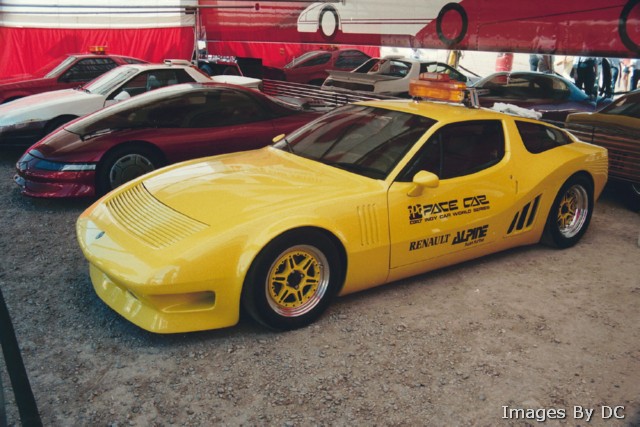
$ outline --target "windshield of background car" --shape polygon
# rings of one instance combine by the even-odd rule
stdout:
[[[299,66],[304,63],[304,66],[308,66],[317,65],[328,62],[331,58],[331,53],[321,53],[314,51],[308,52],[296,58],[292,61],[284,66],[284,68],[294,68]],[[308,59],[316,57],[314,60],[307,62]]]
[[[385,179],[402,158],[436,121],[427,117],[381,108],[359,105],[347,105],[327,114],[294,132],[275,145],[276,148],[290,151],[297,155],[317,161],[375,179]]]
[[[138,73],[138,70],[129,66],[122,66],[115,68],[83,86],[83,89],[93,94],[97,94],[105,96],[109,94],[114,89]]]
[[[620,98],[615,101],[601,110],[600,113],[605,114],[617,115],[640,119],[640,91]]]
[[[33,75],[38,77],[42,76],[45,78],[52,78],[56,77],[63,71],[72,63],[76,60],[74,56],[68,57],[58,58],[36,71]]]
[[[244,91],[225,88],[202,88],[198,86],[184,85],[179,89],[176,85],[138,96],[93,114],[66,127],[67,131],[86,137],[90,135],[96,135],[116,130],[147,128],[207,128],[236,125],[265,119],[267,114],[257,99]]]
[[[553,99],[557,100],[568,99],[571,93],[567,84],[561,80],[550,76],[540,75],[504,74],[499,74],[490,79],[478,84],[478,87],[489,90],[488,96],[509,99],[529,100],[534,99]],[[588,96],[584,94],[585,100]]]

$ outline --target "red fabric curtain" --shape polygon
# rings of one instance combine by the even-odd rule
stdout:
[[[106,46],[109,53],[130,56],[153,62],[160,62],[166,58],[179,59],[191,59],[194,45],[193,27],[152,28],[148,29],[76,29],[0,27],[0,78],[24,74],[30,74],[60,56],[71,53],[84,53],[88,51],[88,47],[98,45]]]

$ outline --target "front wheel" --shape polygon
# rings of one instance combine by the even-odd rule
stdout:
[[[561,188],[555,199],[548,217],[546,226],[544,239],[546,243],[559,248],[567,248],[576,244],[587,230],[592,215],[593,207],[593,191],[591,183],[586,177],[578,175],[570,178]]]
[[[324,234],[315,230],[299,230],[286,233],[273,240],[259,253],[249,270],[244,282],[242,296],[243,306],[256,321],[270,328],[278,330],[289,330],[299,328],[310,324],[322,314],[338,291],[342,277],[342,267],[335,244]]]
[[[131,180],[156,169],[161,166],[162,162],[161,157],[153,150],[144,146],[124,146],[107,153],[100,162],[98,166],[96,182],[98,195],[104,194]]]

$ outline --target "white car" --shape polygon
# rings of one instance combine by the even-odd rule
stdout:
[[[343,0],[339,2],[316,2],[307,7],[298,17],[297,28],[299,32],[318,32],[327,39],[332,39],[340,29],[343,33],[378,34],[415,35],[422,29],[433,21],[440,19],[450,10],[456,13],[461,13],[457,4],[461,0],[430,0],[426,1],[406,0],[396,0],[391,3],[379,0]]]
[[[322,85],[322,89],[331,91],[342,90],[369,92],[392,96],[404,96],[408,95],[410,81],[418,79],[421,73],[431,73],[448,74],[450,79],[465,83],[469,83],[469,78],[454,68],[444,63],[430,60],[422,60],[392,56],[381,58],[372,58],[351,72],[339,71],[329,71],[329,76]]]
[[[66,89],[28,96],[0,105],[0,146],[19,146],[30,145],[65,123],[132,96],[157,88],[180,83],[199,82],[211,82],[211,78],[194,67],[186,60],[168,60],[163,64],[133,64],[117,67],[86,84],[75,89]]]

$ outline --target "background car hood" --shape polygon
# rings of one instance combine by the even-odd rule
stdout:
[[[69,89],[42,93],[21,98],[6,104],[0,105],[0,126],[29,121],[47,120],[65,114],[80,116],[85,115],[102,107],[105,99],[102,95],[91,94],[81,90]]]
[[[212,157],[184,163],[164,170],[144,180],[145,187],[152,195],[164,204],[192,218],[214,226],[219,219],[241,218],[242,222],[254,219],[263,219],[270,215],[294,214],[295,209],[301,208],[312,211],[328,200],[334,201],[375,190],[381,190],[383,181],[378,181],[299,157],[267,146],[263,149]]]

